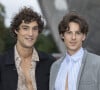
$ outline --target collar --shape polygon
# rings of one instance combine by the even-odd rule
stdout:
[[[35,61],[39,61],[39,57],[37,52],[35,48],[33,48],[32,61],[32,62]],[[15,61],[20,60],[21,62],[21,59],[19,55],[15,44],[14,50],[15,52]]]
[[[84,53],[84,49],[81,47],[75,54],[71,56],[67,53],[67,57],[69,61],[70,60],[74,62],[76,62],[80,60],[82,60],[83,55]]]

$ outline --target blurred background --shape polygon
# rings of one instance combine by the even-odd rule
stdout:
[[[24,6],[31,7],[37,12],[43,16],[45,22],[45,26],[44,30],[41,35],[40,35],[36,44],[36,46],[38,49],[43,51],[49,53],[53,54],[55,57],[60,57],[65,51],[65,47],[59,36],[58,31],[58,24],[62,18],[65,14],[72,10],[75,10],[83,16],[87,21],[89,25],[89,33],[87,37],[86,41],[85,41],[83,46],[89,50],[89,51],[94,53],[100,55],[100,24],[100,14],[100,0],[8,0],[0,0],[0,53],[2,53],[7,50],[11,47],[12,47],[14,43],[14,39],[11,37],[10,32],[10,24],[11,20],[14,15],[14,14],[18,12],[20,8]]]

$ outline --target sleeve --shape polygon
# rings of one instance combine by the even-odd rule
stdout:
[[[97,80],[98,78],[98,87],[99,89],[97,90],[100,90],[100,64],[99,67],[98,76]]]
[[[1,73],[1,68],[2,64],[1,61],[2,63],[2,58],[0,54],[0,90],[3,90],[2,86],[2,82]]]

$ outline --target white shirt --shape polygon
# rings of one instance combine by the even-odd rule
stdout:
[[[76,90],[77,79],[78,75],[82,60],[84,52],[83,48],[79,48],[81,49],[73,55],[71,56],[67,54],[69,53],[66,53],[66,57],[65,58],[61,64],[58,74],[56,79],[55,86],[55,90],[65,90],[66,82],[66,77],[68,73],[68,90]]]

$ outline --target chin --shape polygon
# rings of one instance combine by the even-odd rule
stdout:
[[[25,48],[33,48],[33,45],[26,45]]]
[[[73,51],[77,51],[78,49],[75,47],[70,47],[69,49]]]

